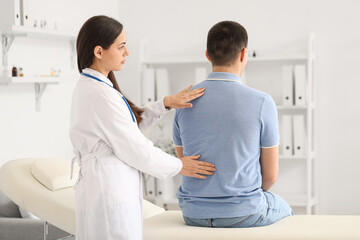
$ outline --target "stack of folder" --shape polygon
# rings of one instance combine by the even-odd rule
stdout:
[[[306,106],[306,65],[284,65],[282,71],[283,89],[283,93],[282,104],[285,106]]]
[[[281,139],[282,147],[282,156],[305,156],[305,126],[304,115],[282,115],[282,135]]]
[[[284,106],[306,106],[306,65],[285,65],[282,69],[283,91],[283,95],[282,102]],[[294,115],[282,115],[282,151],[284,156],[304,156],[305,154],[304,143],[305,145],[305,122],[304,115],[298,114]]]

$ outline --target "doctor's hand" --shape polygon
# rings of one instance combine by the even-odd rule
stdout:
[[[201,179],[206,179],[206,176],[202,176],[205,175],[213,175],[213,172],[217,170],[214,168],[214,164],[202,161],[195,160],[200,158],[200,154],[196,156],[186,156],[179,159],[182,161],[183,167],[179,174],[183,175],[184,176],[193,177]]]
[[[199,88],[188,91],[193,86],[191,85],[182,91],[176,94],[164,97],[164,106],[167,108],[191,108],[193,104],[189,103],[189,102],[193,100],[202,96],[205,92],[204,93],[205,88]]]

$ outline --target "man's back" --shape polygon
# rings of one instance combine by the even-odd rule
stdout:
[[[262,182],[259,158],[260,158],[261,147],[273,147],[279,143],[276,107],[271,97],[267,94],[250,88],[242,84],[239,77],[230,73],[218,72],[210,74],[207,80],[197,84],[194,88],[205,87],[205,95],[193,101],[193,108],[177,110],[174,119],[174,144],[183,147],[183,155],[187,156],[201,154],[200,160],[214,163],[217,170],[213,176],[208,176],[206,180],[183,177],[182,184],[178,192],[179,203],[185,216],[193,218],[225,218],[249,215],[260,211],[264,208],[265,200],[261,186]]]

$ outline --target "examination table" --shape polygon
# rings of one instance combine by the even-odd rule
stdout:
[[[251,240],[271,240],[311,239],[324,240],[345,240],[355,239],[360,240],[360,216],[346,215],[331,216],[327,215],[299,215],[286,218],[274,224],[265,227],[232,229],[228,228],[206,228],[186,226],[183,220],[181,211],[167,211],[149,202],[144,200],[143,208],[144,224],[144,240],[197,240],[201,239],[212,240],[238,240],[242,239]],[[72,187],[75,180],[69,181],[70,171],[70,161],[59,159],[39,159],[28,158],[9,161],[0,168],[0,188],[8,197],[18,205],[51,224],[75,236],[75,222],[74,191]],[[78,174],[73,174],[76,180]],[[74,172],[79,172],[76,168]]]

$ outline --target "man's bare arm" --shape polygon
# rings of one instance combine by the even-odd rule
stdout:
[[[269,190],[274,183],[276,182],[278,175],[279,168],[278,167],[278,146],[274,146],[276,147],[266,148],[261,148],[260,165],[261,163],[262,184],[262,189],[265,191]]]
[[[175,146],[176,153],[178,157],[179,158],[180,158],[184,157],[183,152],[183,147]]]

